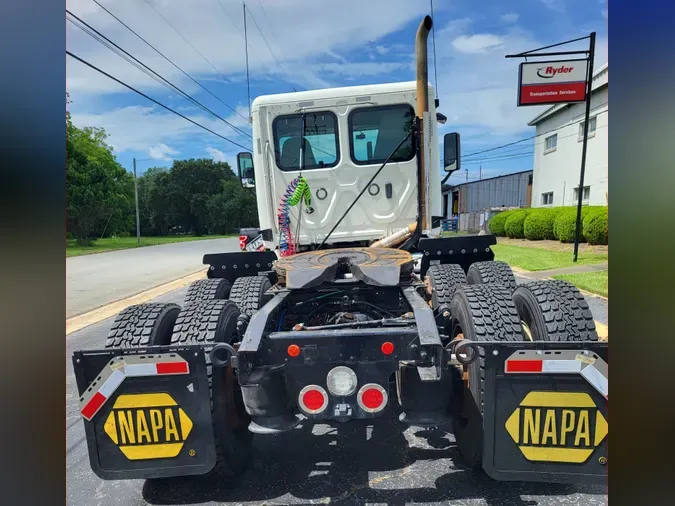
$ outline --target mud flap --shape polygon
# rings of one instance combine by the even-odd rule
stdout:
[[[483,427],[482,465],[487,475],[497,480],[533,481],[584,484],[606,484],[608,477],[608,422],[607,343],[562,343],[558,342],[534,343],[524,349],[523,342],[484,345],[486,364]]]
[[[204,349],[198,346],[165,346],[134,349],[79,351],[73,354],[73,364],[80,397],[80,409],[83,419],[91,467],[101,479],[143,479],[202,474],[209,472],[216,464],[216,457]]]

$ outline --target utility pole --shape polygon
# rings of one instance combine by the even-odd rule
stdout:
[[[466,177],[466,181],[468,184],[469,180],[469,176],[468,169],[465,169]]]
[[[479,168],[479,180],[482,180],[482,163]]]
[[[138,193],[137,180],[136,163],[136,159],[134,156],[133,161],[134,184],[135,194],[136,221],[136,228],[137,242],[140,246],[140,221],[139,212]]]

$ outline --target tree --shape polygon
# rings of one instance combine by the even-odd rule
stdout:
[[[81,129],[73,126],[69,112],[66,112],[66,140],[67,156],[66,175],[67,197],[67,221],[68,229],[80,245],[90,245],[105,228],[109,227],[111,222],[113,226],[110,230],[128,228],[130,222],[129,217],[133,208],[133,178],[116,160],[110,146],[105,143],[107,136],[104,129],[87,127]]]
[[[241,228],[259,226],[257,207],[255,193],[250,190],[242,188],[238,180],[226,181],[222,192],[212,197],[208,203],[208,227],[211,233],[225,234],[236,233]]]

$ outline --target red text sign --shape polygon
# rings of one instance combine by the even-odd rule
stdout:
[[[559,61],[549,62],[529,62],[520,64],[518,105],[539,105],[585,101],[586,93],[588,66],[588,60],[578,60]]]

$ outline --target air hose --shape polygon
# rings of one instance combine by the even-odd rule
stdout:
[[[280,236],[279,239],[279,249],[282,257],[293,255],[296,253],[295,240],[291,230],[290,213],[290,208],[299,204],[303,201],[307,212],[311,214],[314,210],[311,206],[311,192],[307,181],[303,176],[299,176],[290,182],[281,199],[277,212]]]

